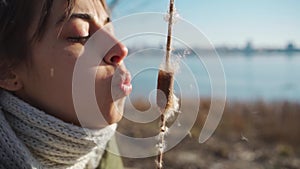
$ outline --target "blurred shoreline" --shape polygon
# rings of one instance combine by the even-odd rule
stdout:
[[[208,54],[216,51],[220,56],[237,56],[235,55],[241,56],[239,55],[250,56],[255,55],[270,56],[278,54],[282,54],[288,56],[299,55],[300,51],[300,47],[299,49],[294,43],[290,42],[287,43],[286,46],[280,47],[254,47],[253,43],[250,41],[248,41],[245,46],[240,46],[242,47],[223,45],[218,45],[214,47],[212,46],[208,47],[194,46],[190,48],[186,47],[187,46],[183,47],[179,45],[175,47],[173,53],[181,53],[179,54],[189,53],[188,55],[192,54],[193,55],[198,55],[195,53],[202,54]],[[140,44],[140,46],[129,46],[129,54],[134,53],[147,49],[164,49],[164,44],[161,44],[157,46],[153,45],[146,45]]]

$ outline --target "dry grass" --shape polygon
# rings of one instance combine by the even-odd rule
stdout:
[[[279,102],[267,103],[260,101],[249,103],[235,103],[227,104],[224,113],[219,129],[217,130],[217,134],[225,137],[227,133],[231,133],[233,135],[239,136],[242,134],[261,142],[274,143],[285,143],[293,146],[297,146],[300,141],[300,132],[299,128],[300,126],[299,122],[300,116],[300,103]]]
[[[203,168],[218,168],[222,169],[233,168],[258,168],[279,169],[283,168],[292,169],[300,168],[300,125],[299,121],[300,117],[300,103],[278,102],[267,103],[262,101],[248,102],[227,102],[221,122],[212,138],[208,140],[205,144],[199,144],[197,140],[202,127],[207,115],[210,105],[210,100],[201,100],[199,113],[195,124],[191,131],[192,136],[186,138],[178,145],[173,149],[165,154],[165,168],[171,168],[176,169],[182,168],[186,169]],[[121,121],[119,128],[124,134],[136,137],[143,137],[152,136],[157,134],[157,121],[145,125],[135,124],[125,119]],[[124,158],[125,166],[135,168],[155,168],[154,162],[155,158],[139,159],[130,159]],[[140,101],[135,104],[140,110],[145,110],[150,106]],[[126,130],[121,129],[125,126]]]

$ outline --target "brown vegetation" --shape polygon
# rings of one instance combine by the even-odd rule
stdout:
[[[181,169],[232,169],[236,168],[279,169],[293,169],[300,168],[300,121],[300,103],[278,102],[267,103],[262,101],[248,102],[227,102],[221,122],[213,136],[205,144],[198,144],[198,138],[210,106],[210,100],[201,100],[199,113],[195,124],[191,131],[191,136],[186,138],[178,145],[165,154],[164,168]],[[132,123],[125,119],[120,122],[119,130],[124,134],[136,137],[146,137],[155,134],[157,127],[156,121],[150,124],[143,125]],[[132,159],[124,158],[125,166],[129,168],[155,168],[154,157],[144,159]],[[139,101],[139,103],[135,104],[138,108],[143,109],[148,106]],[[122,126],[126,126],[126,130],[122,130]],[[128,130],[128,126],[132,126],[132,130]]]

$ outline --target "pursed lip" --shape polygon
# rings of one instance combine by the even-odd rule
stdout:
[[[113,99],[117,99],[122,98],[129,95],[132,91],[131,76],[130,72],[123,68],[119,68],[114,74],[112,78],[111,90]]]
[[[124,73],[122,76],[121,74],[122,79],[121,81],[120,88],[123,92],[125,95],[126,96],[128,96],[132,91],[131,76],[132,75],[128,72]]]

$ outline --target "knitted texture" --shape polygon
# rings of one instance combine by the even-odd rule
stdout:
[[[99,130],[94,130],[83,128],[64,122],[33,107],[7,92],[1,90],[0,97],[0,152],[0,168],[19,169],[45,168],[50,169],[93,169],[98,166],[104,151],[107,143],[114,134],[117,126],[116,124],[111,125]]]

